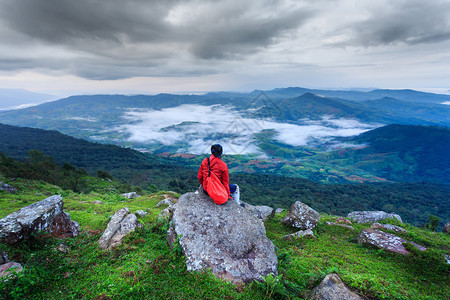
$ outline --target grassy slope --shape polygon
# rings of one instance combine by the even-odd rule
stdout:
[[[159,299],[163,298],[184,299],[264,299],[270,293],[257,284],[236,287],[216,279],[208,273],[187,273],[183,257],[176,251],[170,251],[165,240],[167,223],[158,221],[156,216],[162,208],[155,208],[156,204],[165,197],[163,192],[145,195],[137,199],[127,200],[112,192],[116,184],[96,178],[91,179],[95,192],[84,194],[69,192],[42,182],[18,179],[13,182],[0,176],[0,180],[6,181],[18,189],[18,193],[13,195],[0,191],[0,218],[24,206],[53,194],[62,194],[65,202],[65,209],[81,226],[82,232],[77,238],[57,239],[39,235],[34,240],[10,247],[0,243],[0,250],[5,250],[13,260],[20,262],[26,269],[17,279],[0,283],[0,298],[63,299],[90,299],[101,296],[115,299],[134,298]],[[287,242],[281,236],[296,231],[279,223],[282,216],[278,216],[266,222],[267,235],[276,244],[279,261],[280,282],[275,286],[272,298],[305,298],[313,287],[329,272],[336,271],[351,288],[373,298],[386,299],[449,299],[449,266],[435,260],[442,259],[442,253],[450,253],[450,237],[441,233],[434,233],[405,224],[400,225],[409,231],[404,237],[429,247],[426,255],[398,256],[358,245],[355,241],[357,235],[366,225],[355,225],[356,231],[325,225],[325,221],[333,221],[336,217],[324,214],[315,232],[317,239],[303,239]],[[149,215],[139,219],[146,227],[132,235],[119,249],[109,252],[100,251],[96,243],[113,213],[126,205],[133,212],[139,209],[149,210]],[[69,254],[63,254],[55,250],[62,241],[71,249]],[[99,205],[92,204],[96,199],[104,202]]]

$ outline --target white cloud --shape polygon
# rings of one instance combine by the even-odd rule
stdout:
[[[277,132],[275,138],[282,143],[294,146],[303,146],[318,139],[328,139],[334,136],[342,137],[356,135],[373,128],[373,125],[364,124],[354,120],[325,118],[320,121],[303,120],[303,125],[290,124],[258,119],[245,118],[238,112],[231,107],[226,107],[217,105],[213,106],[191,105],[183,105],[159,110],[136,111],[138,110],[128,111],[123,117],[130,122],[117,129],[130,134],[128,141],[143,144],[152,144],[175,145],[179,147],[179,151],[199,154],[208,153],[212,144],[219,143],[224,147],[224,152],[228,154],[242,154],[247,153],[262,154],[257,147],[254,135],[264,130],[271,129]]]

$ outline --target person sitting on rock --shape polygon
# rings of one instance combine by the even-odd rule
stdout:
[[[222,161],[221,157],[222,157],[223,150],[222,145],[216,144],[211,146],[211,151],[212,155],[209,157],[211,171],[217,176],[225,188],[228,194],[228,197],[241,204],[240,200],[239,189],[238,185],[233,184],[229,184],[229,173],[228,168],[226,163]],[[202,162],[199,169],[198,176],[199,182],[202,186],[205,194],[208,195],[206,191],[206,178],[208,177],[209,171],[208,161],[206,157]]]

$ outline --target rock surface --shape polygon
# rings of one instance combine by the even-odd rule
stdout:
[[[353,227],[350,225],[340,223],[330,222],[326,222],[326,224],[330,226],[334,226],[343,227],[351,230],[355,230],[354,227]]]
[[[116,212],[112,217],[106,229],[98,241],[100,248],[110,250],[118,246],[122,243],[123,238],[128,234],[133,231],[137,228],[142,226],[137,219],[136,215],[127,213],[129,212],[128,206]]]
[[[405,247],[402,243],[409,243],[413,245],[418,249],[422,251],[426,251],[426,248],[413,242],[408,241],[393,234],[387,233],[375,229],[369,228],[361,231],[361,232],[357,239],[358,243],[375,246],[375,247],[399,254],[407,255],[410,253]]]
[[[375,223],[373,224],[372,224],[371,228],[376,229],[381,229],[390,230],[399,233],[399,232],[404,233],[408,232],[405,229],[395,225],[389,224],[385,224]]]
[[[0,265],[4,264],[10,261],[9,260],[7,253],[3,251],[0,251]]]
[[[211,198],[207,196],[201,190],[197,193],[189,193],[182,195],[176,205],[172,221],[167,236],[170,247],[179,237],[179,242],[186,259],[187,270],[192,271],[209,269],[218,277],[235,284],[248,283],[254,280],[261,280],[261,276],[272,274],[277,275],[277,267],[278,263],[273,243],[267,238],[263,222],[234,201],[229,201],[222,205],[216,205]]]
[[[167,220],[171,220],[173,216],[174,208],[173,206],[169,206],[160,212],[158,216],[158,219]]]
[[[387,213],[383,211],[356,211],[349,213],[347,217],[352,219],[358,223],[371,223],[386,219],[394,219],[394,218],[402,222],[402,221],[401,217],[397,214],[393,213]]]
[[[147,213],[149,212],[146,212],[142,210],[138,210],[134,213],[137,215],[141,217],[143,217],[149,214]]]
[[[313,291],[310,298],[312,300],[360,300],[365,299],[353,292],[348,289],[337,274],[328,274],[322,281],[319,286],[316,287]]]
[[[279,214],[283,212],[285,210],[282,208],[278,208],[275,210],[275,214]]]
[[[444,257],[446,261],[447,264],[450,264],[450,255],[444,255]]]
[[[283,236],[282,238],[285,240],[290,240],[299,238],[307,236],[314,238],[315,238],[315,236],[312,230],[310,229],[306,230],[301,230],[297,232],[287,235]]]
[[[444,233],[449,234],[450,234],[450,222],[447,222],[444,227],[443,230]]]
[[[159,202],[156,206],[156,207],[160,207],[165,205],[170,206],[174,205],[174,202],[170,199],[167,198]]]
[[[349,220],[342,217],[339,217],[335,222],[335,223],[344,224],[352,225],[352,222]]]
[[[320,219],[319,213],[305,204],[297,200],[291,207],[286,217],[281,220],[284,224],[304,230],[309,229],[314,229],[317,225]]]
[[[10,262],[0,265],[0,278],[9,278],[22,271],[24,269],[23,268],[19,263],[13,262]]]
[[[73,221],[67,213],[63,211],[63,198],[59,195],[54,195],[43,200],[22,208],[0,220],[0,241],[10,245],[29,238],[34,231],[44,231],[54,235],[76,236],[79,232],[79,226],[77,222]]]
[[[140,197],[140,195],[139,195],[135,192],[129,192],[131,193],[127,193],[121,194],[122,196],[128,199],[131,199]]]
[[[245,204],[245,209],[246,209],[255,215],[256,217],[265,221],[274,214],[274,209],[268,206],[256,206],[246,203]]]
[[[0,190],[2,190],[6,191],[10,193],[15,193],[16,191],[16,189],[11,186],[12,185],[6,184],[0,181]]]

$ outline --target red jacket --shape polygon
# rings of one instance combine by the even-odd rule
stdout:
[[[221,160],[221,158],[216,157],[212,154],[209,159],[210,161],[211,171],[217,176],[224,186],[230,199],[231,197],[229,186],[229,173],[228,168],[226,163]],[[206,157],[202,162],[199,169],[198,175],[199,183],[202,184],[204,190],[206,190],[206,178],[208,177],[209,171],[208,162]]]

